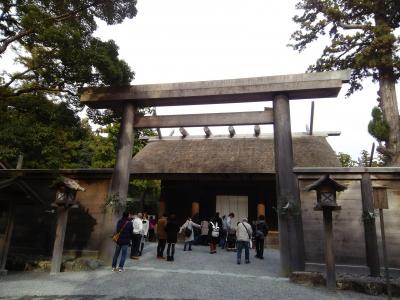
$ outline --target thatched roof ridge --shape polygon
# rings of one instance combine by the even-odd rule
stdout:
[[[131,174],[266,174],[275,172],[274,161],[274,144],[272,138],[228,138],[224,139],[213,139],[193,140],[189,139],[175,140],[161,140],[147,144],[131,161]],[[324,137],[309,136],[293,137],[295,167],[339,167],[340,165],[333,150]]]

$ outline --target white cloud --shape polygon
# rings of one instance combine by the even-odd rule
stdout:
[[[137,7],[139,11],[137,17],[122,24],[108,27],[101,23],[97,35],[103,39],[114,39],[120,48],[120,57],[127,61],[137,75],[133,84],[159,83],[237,78],[298,73],[303,73],[309,64],[314,62],[324,46],[321,42],[300,54],[286,46],[290,41],[290,35],[297,27],[290,19],[296,14],[294,7],[296,0],[278,1],[252,0],[247,1],[229,0],[140,0]],[[348,99],[344,99],[345,85],[338,99],[316,99],[314,131],[340,130],[343,136],[328,138],[335,151],[349,153],[356,158],[362,149],[370,149],[373,141],[367,131],[371,109],[376,104],[376,94],[377,86],[366,82],[364,91],[356,93]],[[203,112],[261,110],[272,103],[266,102],[209,106],[166,107],[156,109],[160,114],[198,113]],[[310,117],[310,101],[297,100],[291,102],[292,131],[304,131]],[[252,132],[252,126],[245,126],[235,129],[239,133]],[[212,128],[213,133],[227,133],[227,128]],[[187,130],[192,134],[202,134],[202,128]],[[263,126],[262,131],[272,131],[271,126]],[[170,130],[163,130],[163,134],[168,134]]]

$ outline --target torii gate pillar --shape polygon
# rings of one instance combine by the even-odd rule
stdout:
[[[123,107],[123,113],[120,125],[119,135],[117,148],[116,159],[109,193],[109,197],[113,197],[118,203],[118,207],[125,207],[127,197],[130,175],[130,162],[132,158],[132,151],[134,143],[134,118],[135,108],[132,102],[126,102]],[[106,216],[108,222],[104,223],[108,225],[103,228],[106,237],[111,236],[115,233],[115,225],[120,217],[121,212],[117,209],[115,209]],[[114,244],[110,238],[103,241],[101,248],[101,257],[108,261],[112,258],[114,249]]]
[[[298,189],[297,179],[293,171],[293,154],[291,130],[289,98],[285,95],[281,94],[275,97],[273,101],[274,123],[274,138],[277,202],[281,263],[281,271],[283,276],[287,276],[294,271],[303,271],[305,268],[305,256],[303,232],[301,213],[301,204]]]
[[[134,136],[133,132],[134,124],[134,106],[131,102],[127,102],[124,106],[123,114],[119,134],[117,150],[116,162],[114,168],[110,192],[110,196],[118,197],[120,204],[125,205],[128,191],[130,168],[129,168],[132,155],[132,151],[134,143]]]

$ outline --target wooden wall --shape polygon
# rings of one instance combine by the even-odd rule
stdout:
[[[50,204],[54,199],[55,195],[54,190],[49,188],[51,181],[42,181],[36,180],[28,182],[35,187],[43,187],[43,192],[39,193],[46,204],[41,204],[24,200],[26,196],[13,193],[13,199],[17,205],[15,216],[14,228],[11,241],[9,256],[16,254],[36,255],[51,256],[54,241],[56,222],[56,215],[52,213]],[[88,255],[92,255],[96,256],[100,247],[102,241],[106,238],[102,232],[104,221],[103,205],[107,195],[110,180],[101,178],[82,179],[78,178],[80,185],[86,189],[86,192],[77,192],[77,200],[79,203],[79,208],[72,208],[69,213],[67,228],[64,246],[64,252],[75,256]],[[0,201],[4,197],[4,193],[1,193]]]
[[[76,198],[79,203],[79,209],[72,209],[69,214],[66,236],[66,240],[64,248],[66,251],[71,250],[78,252],[83,250],[89,254],[94,251],[97,252],[100,248],[103,239],[107,238],[102,234],[104,221],[105,223],[104,205],[108,192],[110,181],[109,179],[84,180],[80,179],[79,184],[86,189],[82,192],[78,191]]]
[[[364,234],[364,230],[362,216],[361,185],[359,179],[341,179],[334,178],[341,184],[347,186],[347,190],[337,194],[337,203],[342,207],[341,211],[333,212],[333,224],[335,247],[336,264],[359,265],[366,265],[366,260]],[[305,192],[304,187],[316,180],[314,179],[300,179],[299,183],[301,202],[305,244],[306,262],[319,263],[324,263],[324,242],[322,212],[313,210],[316,200],[316,191]],[[384,210],[388,253],[390,267],[396,268],[400,268],[400,181],[396,180],[386,180],[382,181],[374,180],[372,182],[373,186],[384,186],[388,188],[389,210]],[[379,251],[381,257],[381,240],[379,222],[378,210],[375,210],[376,214],[376,226],[378,238]]]
[[[388,202],[389,208],[383,210],[386,239],[388,259],[389,266],[395,266],[396,268],[400,268],[400,181],[384,180],[373,180],[373,186],[380,186],[387,187]],[[380,223],[379,217],[377,214],[376,221],[376,225],[377,231],[379,252],[380,256],[381,266],[383,266],[382,250]],[[378,214],[378,210],[374,211]]]

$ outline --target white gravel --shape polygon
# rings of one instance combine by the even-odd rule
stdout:
[[[254,251],[251,252],[251,264],[236,265],[236,253],[221,250],[216,254],[209,254],[206,246],[194,246],[192,251],[182,252],[182,245],[177,245],[174,263],[156,259],[156,244],[147,244],[142,258],[136,261],[128,260],[126,266],[126,271],[122,273],[112,273],[110,267],[88,272],[61,273],[54,276],[44,273],[12,273],[6,276],[0,277],[0,298],[7,299],[153,299],[303,299],[311,300],[316,299],[384,299],[384,297],[373,297],[351,292],[342,292],[330,293],[324,288],[316,288],[303,286],[290,283],[288,279],[279,277],[279,251],[266,249],[264,261],[254,258]]]

